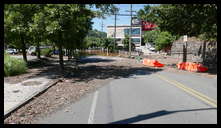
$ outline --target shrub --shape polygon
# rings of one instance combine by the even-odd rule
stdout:
[[[41,55],[46,56],[51,56],[52,54],[52,52],[53,50],[49,48],[45,48],[47,49],[42,49],[41,51]]]
[[[157,36],[156,40],[156,44],[154,45],[156,45],[156,49],[159,50],[160,50],[169,46],[172,45],[172,44],[175,39],[174,35],[173,37],[169,32],[159,32],[161,33]]]
[[[23,59],[19,59],[12,57],[8,56],[10,55],[4,54],[4,76],[9,76],[18,75],[26,72],[27,70],[27,66],[25,62],[24,63]]]

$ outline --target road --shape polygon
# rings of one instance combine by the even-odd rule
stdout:
[[[107,124],[111,123],[116,124],[178,124],[217,124],[217,78],[209,78],[193,74],[188,75],[180,73],[170,72],[163,70],[151,74],[141,71],[137,71],[136,75],[133,75],[127,78],[122,78],[113,80],[109,84],[104,86],[93,93],[88,94],[79,101],[64,108],[48,116],[37,121],[36,123],[51,124],[51,123],[60,124]]]

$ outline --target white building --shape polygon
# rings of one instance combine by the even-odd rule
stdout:
[[[123,46],[123,43],[122,42],[125,37],[125,35],[129,35],[130,33],[130,26],[128,25],[119,25],[121,26],[116,26],[116,40],[117,46]],[[142,30],[141,32],[141,26],[137,26],[139,25],[135,26],[132,26],[132,43],[134,43],[136,47],[140,47],[141,45],[141,36],[142,32],[141,34]],[[107,26],[107,37],[110,38],[114,38],[114,31],[115,27],[113,26]]]

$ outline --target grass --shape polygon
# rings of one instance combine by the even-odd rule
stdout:
[[[7,54],[4,54],[4,76],[12,76],[21,74],[26,72],[27,70],[27,66],[25,62],[21,59],[16,58],[12,57]]]

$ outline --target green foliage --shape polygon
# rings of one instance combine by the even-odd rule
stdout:
[[[25,42],[28,43],[30,38],[29,37],[30,33],[29,32],[29,24],[33,23],[32,22],[32,16],[35,14],[36,10],[36,6],[31,4],[11,4],[7,5],[6,3],[4,10],[4,22],[5,36],[8,41],[7,43],[11,42],[12,43],[18,47],[22,47],[20,39],[20,36],[22,36],[25,38]]]
[[[89,30],[88,35],[86,36],[91,37],[104,38],[108,37],[107,36],[107,33],[106,32],[102,32],[95,29],[96,30]]]
[[[159,16],[156,12],[156,8],[157,10],[158,6],[153,6],[147,5],[145,6],[144,7],[144,8],[139,10],[137,13],[139,19],[146,21],[153,22],[155,23],[158,22],[159,18]]]
[[[101,39],[101,46],[104,48],[108,48],[110,52],[113,52],[114,50],[114,39],[112,38],[105,38]]]
[[[147,6],[139,11],[138,12],[138,17],[144,20],[150,21],[156,23],[159,27],[161,31],[167,31],[176,36],[181,36],[186,35],[191,36],[195,36],[204,37],[201,39],[208,40],[216,40],[217,36],[217,5],[215,4],[161,4],[163,5],[155,6]]]
[[[108,48],[112,50],[113,50],[114,46],[114,40],[110,38],[106,38],[106,34],[105,32],[101,32],[97,30],[90,30],[85,40],[86,44],[87,44],[87,48],[89,47],[93,48],[91,47],[99,47]]]
[[[152,31],[145,31],[144,34],[144,41],[145,43],[149,43],[154,45],[158,36],[160,33],[160,31],[156,30]]]
[[[41,55],[46,56],[48,57],[52,55],[53,49],[49,48],[46,48],[41,50]]]
[[[81,49],[87,47],[84,40],[88,33],[92,28],[92,18],[106,14],[110,14],[117,11],[117,9],[114,5],[108,4],[88,4],[90,5],[82,4],[5,4],[4,9],[4,36],[5,38],[4,43],[10,44],[10,45],[23,50],[23,55],[24,61],[26,57],[25,48],[29,45],[41,45],[42,42],[50,42],[50,45],[56,45],[61,51],[63,47],[70,50]],[[101,15],[97,15],[97,12],[89,8],[95,6],[99,10]],[[63,56],[64,55],[60,54],[60,64],[63,65]],[[99,36],[104,37],[104,33],[100,33]]]
[[[26,64],[22,59],[18,59],[13,57],[8,56],[10,55],[4,54],[4,76],[11,76],[21,74],[26,72],[27,68]]]
[[[156,44],[155,45],[157,50],[160,50],[167,47],[172,45],[172,44],[175,39],[174,35],[173,37],[169,32],[159,32],[161,33],[157,36],[156,40]]]
[[[125,37],[123,41],[122,42],[124,46],[123,45],[124,49],[128,49],[129,47],[129,36],[127,35],[125,35]]]
[[[101,39],[100,38],[92,37],[87,37],[86,36],[85,41],[87,45],[87,49],[89,46],[90,48],[97,47],[101,46]]]
[[[125,37],[123,41],[122,42],[124,46],[123,47],[125,50],[129,50],[129,39],[130,41],[129,35],[125,35]],[[135,44],[133,43],[131,43],[131,50],[134,50],[135,48]]]

